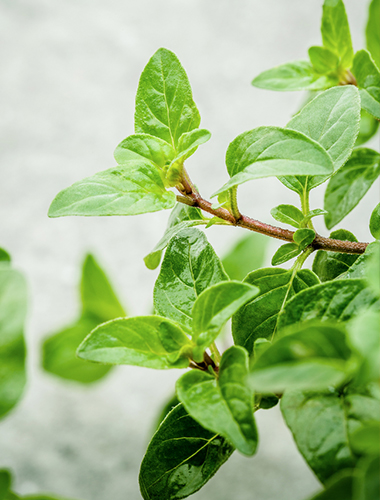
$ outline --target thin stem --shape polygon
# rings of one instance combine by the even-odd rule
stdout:
[[[242,217],[238,208],[237,197],[237,186],[233,186],[229,191],[229,202],[230,200],[231,211],[236,221],[237,221]]]
[[[215,342],[214,342],[210,345],[210,349],[213,355],[214,355],[214,359],[218,366],[220,363],[221,359],[221,355],[217,347]]]
[[[302,195],[300,195],[302,211],[304,216],[306,217],[310,210],[309,194],[309,190],[307,188],[307,181],[306,179],[306,184],[304,189]],[[307,227],[314,230],[314,227],[311,219],[309,219],[307,223]]]

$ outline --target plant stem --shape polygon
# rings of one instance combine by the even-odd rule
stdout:
[[[240,210],[239,212],[237,201],[237,186],[233,186],[229,191],[229,198],[231,209],[231,211],[236,221],[238,221],[241,217]]]
[[[213,355],[214,355],[214,359],[216,364],[219,365],[221,360],[221,355],[217,347],[215,342],[214,342],[210,345],[210,349]]]
[[[300,195],[302,211],[304,216],[306,217],[310,210],[309,193],[307,189],[307,182],[304,190],[302,196]],[[309,219],[307,223],[307,227],[311,229],[315,230],[311,219]]]

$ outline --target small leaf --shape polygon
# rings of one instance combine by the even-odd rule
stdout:
[[[188,360],[186,356],[191,348],[190,341],[177,324],[159,316],[142,316],[112,320],[97,327],[82,343],[78,348],[77,354],[80,358],[92,361],[109,364],[125,364],[158,369],[183,368],[188,366]]]
[[[361,111],[361,118],[359,134],[356,141],[355,146],[359,146],[367,142],[377,133],[379,126],[379,120],[378,120],[368,113],[363,108]]]
[[[366,148],[360,148],[354,150],[349,160],[329,181],[325,194],[325,209],[329,212],[325,216],[326,227],[330,229],[343,219],[359,202],[367,192],[380,173],[380,154],[373,150]]]
[[[203,428],[192,418],[186,412],[182,403],[172,410],[153,436],[141,465],[139,480],[141,493],[144,500],[168,500],[184,498],[198,491],[216,472],[231,455],[234,449],[224,438]]]
[[[235,281],[225,281],[212,286],[203,291],[197,298],[192,309],[193,323],[193,340],[197,345],[207,347],[214,341],[227,321],[245,304],[254,298],[259,292],[258,288],[248,284]]]
[[[252,80],[252,85],[259,88],[271,90],[282,91],[309,90],[323,90],[338,84],[339,82],[338,78],[334,76],[321,75],[316,72],[310,62],[306,61],[296,61],[284,64],[265,71],[260,74]]]
[[[326,210],[320,209],[315,209],[308,212],[300,224],[302,226],[306,226],[309,221],[310,220],[315,217],[320,215],[324,215],[328,213]]]
[[[323,43],[324,46],[337,54],[340,59],[340,64],[342,68],[347,68],[351,67],[352,61],[354,56],[352,46],[350,30],[344,4],[342,0],[324,0],[321,30]]]
[[[380,239],[380,203],[379,203],[372,212],[370,220],[370,231],[373,237],[378,240]],[[380,162],[379,164],[379,171],[380,169]]]
[[[311,174],[330,175],[333,170],[331,158],[327,152],[315,141],[296,131],[275,127],[260,127],[239,135],[229,146],[226,155],[226,163],[228,172],[231,178],[226,184],[213,195],[214,196],[233,187],[244,183],[250,180],[273,176],[290,175],[307,175]]]
[[[177,322],[191,330],[192,324],[191,311],[196,300],[203,290],[219,282],[229,280],[218,257],[204,234],[193,228],[182,230],[171,239],[165,254],[160,273],[156,281],[154,289],[154,304],[156,312]]]
[[[370,4],[369,11],[369,15],[368,22],[366,28],[366,38],[367,48],[375,62],[378,68],[380,68],[380,34],[378,25],[380,16],[380,0],[372,0]]]
[[[296,243],[288,243],[279,247],[273,256],[271,263],[273,266],[280,265],[295,257],[301,253],[301,249],[299,247]]]
[[[183,163],[185,159],[194,153],[198,146],[203,144],[211,138],[211,134],[208,130],[204,129],[195,129],[191,131],[186,133],[185,133],[179,138],[178,147],[178,153],[176,157],[172,160],[172,163],[181,161]]]
[[[251,232],[237,242],[222,259],[223,266],[230,279],[239,281],[243,280],[248,273],[261,267],[263,263],[266,251],[268,241],[267,237],[258,233],[253,233]]]
[[[339,59],[338,55],[325,47],[317,46],[311,46],[308,51],[309,57],[315,71],[320,74],[327,74],[337,69],[339,63]]]
[[[51,205],[49,211],[49,217],[71,216],[75,215],[88,216],[134,215],[172,208],[175,204],[175,194],[165,190],[164,184],[161,173],[150,162],[142,161],[131,161],[124,165],[101,172],[78,182],[58,193]]]
[[[248,354],[242,347],[232,346],[223,355],[220,366],[219,380],[209,374],[194,370],[186,373],[178,380],[176,386],[178,396],[191,416],[207,429],[213,432],[220,434],[230,441],[242,454],[253,455],[256,450],[258,438],[255,422],[253,416],[253,393],[245,386],[244,381],[248,373]]]
[[[264,268],[251,273],[245,278],[244,282],[257,286],[260,290],[260,294],[233,316],[232,321],[232,332],[235,344],[245,347],[251,355],[254,341],[259,338],[271,339],[276,329],[278,315],[285,305],[286,301],[300,291],[308,287],[319,283],[317,276],[309,270],[303,270],[299,271],[293,276],[291,271],[275,268]]]
[[[1,248],[0,249],[0,264],[2,265],[6,265],[10,264],[11,260],[11,256],[10,255],[5,249]]]
[[[267,339],[263,338],[259,338],[255,340],[253,350],[254,358],[255,360],[264,352],[271,346],[271,342]]]
[[[365,50],[360,50],[355,55],[352,71],[357,80],[361,101],[362,108],[379,120],[380,118],[380,73],[369,53]]]
[[[304,215],[299,209],[292,205],[279,205],[271,210],[271,214],[274,219],[280,222],[288,224],[294,227],[299,228],[301,223],[304,219]]]
[[[161,47],[152,57],[144,69],[140,79],[136,97],[135,126],[136,133],[146,133],[162,139],[176,149],[180,138],[183,134],[199,127],[200,121],[199,113],[193,100],[191,88],[186,73],[175,54]]]
[[[148,134],[135,134],[128,137],[118,145],[114,153],[115,159],[120,166],[132,160],[147,160],[152,162],[159,168],[163,169],[167,163],[171,161],[175,156],[175,152],[172,146],[165,141],[157,137],[152,136]]]
[[[298,246],[301,251],[303,250],[312,243],[315,238],[315,231],[311,229],[303,228],[305,229],[299,229],[294,233],[293,238],[294,241]]]

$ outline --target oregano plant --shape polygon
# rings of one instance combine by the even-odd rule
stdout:
[[[115,151],[116,166],[79,181],[59,193],[50,205],[49,216],[128,216],[171,209],[167,229],[158,244],[144,259],[149,269],[161,268],[153,290],[154,315],[127,317],[105,277],[99,289],[86,289],[86,273],[101,273],[89,256],[82,283],[83,312],[77,324],[45,342],[45,368],[57,374],[63,368],[47,355],[55,343],[70,343],[69,377],[83,382],[98,379],[110,366],[126,364],[155,369],[183,369],[171,400],[142,460],[139,481],[144,500],[167,500],[185,498],[200,489],[236,450],[246,456],[255,455],[259,439],[254,413],[280,404],[282,414],[303,457],[324,487],[313,499],[376,500],[379,496],[380,364],[379,360],[380,232],[380,207],[374,207],[369,226],[374,242],[359,242],[349,230],[335,229],[328,237],[317,233],[312,220],[323,215],[327,229],[331,230],[354,209],[380,174],[380,153],[363,145],[376,133],[380,116],[380,83],[379,0],[372,0],[366,34],[367,48],[354,52],[343,0],[324,0],[321,26],[322,44],[308,49],[309,60],[287,63],[259,74],[252,82],[255,87],[271,90],[311,90],[307,104],[284,126],[263,126],[242,133],[231,142],[225,155],[229,181],[216,187],[211,201],[201,195],[201,178],[195,185],[185,167],[186,160],[211,137],[209,131],[200,127],[200,117],[185,70],[174,53],[161,47],[152,57],[141,74],[136,97],[135,132],[119,144]],[[241,275],[219,259],[202,229],[215,225],[234,226],[285,242],[273,255],[272,267],[255,269],[254,264]],[[239,212],[238,186],[264,177],[275,177],[300,197],[298,206],[279,204],[270,213],[281,226],[264,223]],[[310,206],[310,190],[326,185],[324,208]],[[233,344],[221,353],[219,338],[231,318]],[[246,253],[263,252],[260,239],[251,248],[244,243],[235,250],[243,261]],[[77,357],[93,365],[72,364],[73,344],[78,339]]]

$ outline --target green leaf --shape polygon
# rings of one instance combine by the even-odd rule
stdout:
[[[191,416],[207,429],[213,432],[220,434],[230,441],[240,452],[246,455],[253,455],[256,450],[258,438],[257,431],[253,415],[253,395],[244,383],[248,373],[248,354],[242,347],[233,346],[224,353],[220,365],[219,380],[207,373],[195,370],[186,373],[178,380],[176,386],[178,396]]]
[[[279,91],[314,90],[323,90],[339,83],[338,77],[334,76],[321,75],[315,71],[311,63],[307,61],[296,61],[289,62],[265,71],[259,74],[252,82],[253,86],[263,89]]]
[[[380,464],[380,457],[379,456],[365,458],[360,461],[358,466],[360,473],[359,477],[357,478],[355,492],[356,493],[355,500],[372,500],[380,498],[380,480],[379,476]]]
[[[371,54],[378,68],[380,68],[380,32],[379,28],[380,8],[380,0],[372,0],[369,9],[369,15],[368,22],[366,28],[366,37],[367,49]]]
[[[144,500],[168,500],[184,498],[198,491],[217,471],[235,450],[224,438],[201,427],[185,410],[182,403],[172,410],[156,432],[151,441],[141,465],[139,480],[141,493]]]
[[[296,243],[288,243],[279,247],[273,256],[271,263],[273,266],[280,265],[295,257],[301,253],[301,250]]]
[[[314,259],[312,268],[322,282],[332,280],[340,276],[344,273],[350,270],[351,267],[359,257],[358,255],[338,253],[339,252],[333,252],[318,250]],[[357,241],[356,237],[349,231],[342,229],[331,232],[330,238],[345,241],[350,241],[354,242]]]
[[[162,174],[150,162],[135,160],[121,166],[104,171],[82,180],[63,190],[54,199],[49,210],[49,217],[71,216],[75,215],[80,216],[134,215],[172,208],[175,204],[175,194],[165,190]]]
[[[322,22],[321,28],[322,38],[324,46],[337,54],[340,59],[340,66],[343,68],[347,68],[351,67],[354,55],[352,46],[350,30],[344,4],[342,0],[324,0]]]
[[[298,246],[300,250],[303,250],[312,243],[315,238],[315,234],[316,235],[315,231],[311,229],[303,228],[304,229],[299,229],[294,233],[293,238],[294,241]]]
[[[375,421],[365,426],[360,428],[350,436],[350,444],[355,453],[361,455],[376,454],[380,454],[380,423]]]
[[[372,255],[376,254],[377,242],[371,242],[367,247],[364,253],[358,256],[355,260],[351,266],[343,273],[339,275],[339,279],[355,279],[353,278],[366,279],[367,277],[367,268],[371,261]]]
[[[337,54],[330,50],[325,47],[317,46],[313,46],[309,48],[308,53],[309,57],[315,71],[320,74],[327,74],[337,69],[339,62],[339,58]]]
[[[280,337],[266,350],[255,361],[252,367],[249,382],[255,391],[267,393],[281,393],[285,390],[299,389],[304,390],[323,390],[329,386],[342,383],[352,372],[356,365],[353,361],[351,350],[347,344],[345,331],[336,327],[317,323],[294,327]]]
[[[112,320],[97,327],[82,343],[78,348],[77,354],[80,358],[101,363],[112,364],[124,364],[158,369],[179,368],[184,368],[188,366],[188,360],[185,356],[190,352],[191,346],[189,339],[177,324],[159,316],[142,316]]]
[[[170,215],[168,222],[167,227],[163,236],[152,251],[144,259],[145,265],[150,269],[156,269],[161,262],[162,252],[168,244],[171,238],[184,229],[199,225],[205,225],[207,221],[203,216],[199,208],[192,207],[181,203],[177,203]]]
[[[380,154],[373,150],[366,148],[360,148],[354,150],[349,160],[330,180],[326,189],[324,207],[329,212],[325,216],[326,227],[330,229],[342,220],[359,202],[367,192],[380,173]]]
[[[380,202],[375,208],[372,213],[370,219],[370,231],[373,237],[378,240],[380,239]],[[379,172],[380,170],[380,161],[379,163]],[[380,154],[379,157],[380,159]]]
[[[294,227],[299,228],[301,223],[304,219],[303,213],[296,207],[292,205],[279,205],[271,210],[271,214],[274,219],[280,222],[288,224]]]
[[[302,323],[309,320],[317,320],[326,321],[330,320],[343,322],[348,320],[355,316],[362,309],[368,309],[372,307],[378,308],[378,303],[376,298],[367,287],[364,280],[356,279],[348,279],[327,282],[302,291],[294,297],[288,302],[279,318],[278,326],[279,330],[297,323]]]
[[[276,329],[278,314],[283,308],[287,300],[300,291],[308,287],[319,283],[318,278],[310,270],[303,270],[299,271],[293,276],[292,272],[283,269],[269,268],[265,268],[252,272],[245,278],[244,282],[257,286],[260,290],[260,294],[233,316],[232,321],[232,332],[235,344],[245,347],[251,355],[254,341],[259,338],[263,338],[270,339]]]
[[[378,242],[374,242],[368,246],[366,253],[368,252],[368,248],[372,246],[367,264],[367,267],[365,271],[367,283],[372,291],[376,296],[380,297],[380,245]]]
[[[193,325],[193,341],[199,346],[208,347],[216,338],[227,321],[245,304],[253,299],[259,292],[258,288],[249,284],[235,281],[225,281],[212,286],[203,291],[197,298],[192,309]]]
[[[0,264],[3,265],[8,265],[11,261],[11,257],[10,255],[5,249],[1,248],[0,249]]]
[[[292,433],[299,450],[319,479],[324,483],[338,471],[355,466],[357,460],[351,448],[350,441],[351,437],[356,431],[370,422],[377,419],[380,411],[379,402],[367,393],[349,388],[343,392],[328,392],[319,394],[299,391],[286,391],[281,399],[281,410],[285,420]]]
[[[320,215],[324,215],[328,212],[326,210],[320,209],[314,209],[310,211],[309,211],[304,218],[301,223],[301,226],[305,227],[310,220],[315,217]]]
[[[0,471],[0,500],[6,500],[7,494],[9,489],[11,485],[11,475],[8,470],[3,469],[1,470]]]
[[[172,165],[176,162],[182,162],[195,152],[198,146],[203,144],[211,138],[211,134],[208,130],[204,129],[195,129],[191,131],[186,133],[185,133],[179,138],[178,147],[178,153],[176,157],[172,160]]]
[[[260,267],[263,263],[266,251],[268,241],[267,237],[258,233],[252,233],[252,232],[239,240],[228,252],[222,259],[222,263],[225,270],[231,280],[242,281],[248,273]]]
[[[272,176],[291,175],[307,175],[311,174],[330,175],[333,170],[332,162],[328,153],[315,141],[296,131],[277,127],[260,127],[240,134],[229,146],[226,155],[226,163],[228,172],[231,178],[226,184],[213,195],[214,196],[233,187],[251,180]]]
[[[348,469],[349,470],[344,470],[336,474],[328,481],[326,485],[326,489],[309,499],[310,500],[353,500],[354,482],[354,475],[353,471]]]
[[[199,113],[193,100],[191,88],[186,73],[175,54],[161,47],[152,57],[144,69],[140,79],[136,97],[135,126],[136,133],[146,133],[162,139],[168,143],[176,150],[179,139],[183,134],[199,127],[200,121]]]
[[[349,158],[359,132],[360,122],[360,100],[358,90],[352,85],[332,88],[320,94],[311,101],[287,124],[287,128],[300,132],[317,142],[324,148],[331,158],[333,163],[333,171],[337,171]],[[279,178],[286,186],[300,194],[305,190],[309,191],[325,181],[329,176],[310,175],[310,176]],[[318,120],[314,119],[318,115]]]
[[[369,53],[365,50],[360,50],[355,55],[352,71],[356,78],[361,100],[361,105],[366,111],[379,120],[380,118],[380,73]]]
[[[173,237],[170,241],[154,289],[154,305],[157,313],[178,322],[191,330],[192,324],[191,312],[195,301],[202,291],[219,282],[229,280],[218,257],[204,234],[193,227],[182,231]]]
[[[16,405],[22,395],[26,381],[25,362],[25,346],[23,334],[27,303],[27,296],[26,283],[22,274],[8,266],[2,266],[0,269],[0,418],[4,415]]]
[[[368,113],[363,109],[361,111],[361,118],[359,134],[356,141],[355,146],[359,146],[365,143],[371,139],[375,135],[378,130],[379,126],[379,120],[375,119],[373,116]]]
[[[147,160],[152,162],[159,168],[163,169],[168,162],[170,163],[175,156],[175,152],[172,146],[165,141],[157,137],[147,134],[135,134],[128,137],[118,145],[114,153],[115,159],[119,165],[122,165],[128,163],[132,160]]]

